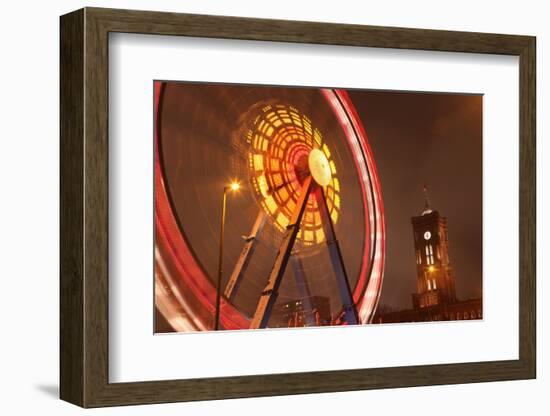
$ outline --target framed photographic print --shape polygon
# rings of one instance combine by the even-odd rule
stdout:
[[[61,16],[61,399],[89,407],[523,379],[536,376],[535,291],[535,41],[534,37],[89,8]]]

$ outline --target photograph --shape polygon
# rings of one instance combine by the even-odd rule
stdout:
[[[482,223],[483,95],[457,92],[426,92],[208,83],[157,80],[153,82],[154,96],[154,257],[154,333],[408,323],[483,320]]]

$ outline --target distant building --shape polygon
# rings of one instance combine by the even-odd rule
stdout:
[[[417,286],[416,293],[412,294],[412,309],[388,312],[381,310],[374,315],[373,323],[389,323],[452,320],[475,319],[482,319],[482,299],[457,300],[455,286],[455,279],[449,256],[449,244],[447,230],[447,219],[431,208],[426,189],[424,189],[425,195],[425,204],[420,216],[411,217],[413,232],[417,275],[416,280]]]
[[[305,299],[300,299],[277,305],[274,310],[268,327],[275,328],[303,327],[310,326],[321,326],[330,325],[332,320],[330,305],[330,301],[327,297],[321,296],[312,296]]]

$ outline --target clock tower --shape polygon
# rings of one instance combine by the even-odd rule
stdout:
[[[456,302],[455,283],[449,257],[447,226],[447,220],[431,207],[426,187],[424,187],[424,193],[425,201],[424,208],[419,216],[412,217],[417,276],[417,291],[413,295],[413,305],[415,309],[420,309],[433,306],[447,304]]]

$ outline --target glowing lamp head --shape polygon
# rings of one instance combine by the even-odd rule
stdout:
[[[434,266],[429,266],[428,270],[430,271],[428,272],[434,272],[435,268]]]
[[[324,186],[329,185],[331,178],[331,171],[329,163],[326,156],[321,150],[317,149],[313,149],[309,154],[308,159],[308,165],[311,175],[317,184]]]
[[[237,182],[232,182],[229,187],[230,190],[232,191],[236,191],[240,189],[240,184]]]

